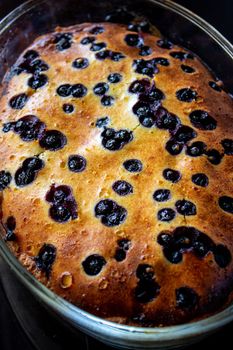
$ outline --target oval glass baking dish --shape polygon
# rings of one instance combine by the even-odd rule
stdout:
[[[216,74],[224,83],[228,91],[233,91],[233,83],[231,79],[231,73],[233,69],[233,46],[213,28],[204,21],[190,12],[168,0],[131,0],[127,1],[117,0],[109,1],[61,0],[54,5],[53,0],[31,0],[15,10],[0,23],[0,80],[15,61],[17,57],[37,36],[54,30],[57,25],[65,26],[88,21],[98,22],[103,21],[106,15],[116,9],[123,7],[132,12],[143,15],[149,19],[163,34],[173,41],[195,52]],[[181,347],[195,342],[229,322],[233,319],[233,306],[203,320],[182,325],[160,328],[146,328],[126,326],[106,321],[90,314],[70,304],[53,293],[41,284],[30,274],[24,269],[8,249],[4,242],[0,239],[0,252],[7,264],[30,291],[46,308],[53,312],[65,323],[71,324],[74,329],[80,330],[109,345],[121,348],[146,349],[156,349]]]

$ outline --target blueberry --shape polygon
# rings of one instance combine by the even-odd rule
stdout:
[[[197,136],[197,134],[191,127],[184,125],[180,125],[174,134],[174,138],[179,142],[181,142],[185,143],[189,141]]]
[[[163,57],[157,57],[153,59],[155,63],[163,66],[169,66],[170,64],[168,59]]]
[[[112,51],[108,50],[102,50],[104,51],[97,52],[95,55],[96,59],[100,60],[104,60],[108,58],[111,58],[112,54]]]
[[[74,109],[74,106],[71,104],[64,104],[63,107],[63,111],[68,114],[69,114],[73,113]]]
[[[171,155],[175,156],[181,153],[183,149],[184,145],[182,143],[176,142],[176,141],[172,139],[167,142],[165,147],[166,149]]]
[[[171,52],[170,54],[173,58],[178,59],[181,61],[183,61],[187,59],[194,59],[194,56],[192,54],[185,52],[177,51],[173,51],[175,52]]]
[[[133,113],[137,115],[138,117],[142,116],[151,117],[153,118],[153,112],[149,103],[147,102],[142,101],[138,101],[133,107]]]
[[[146,116],[141,115],[139,118],[139,121],[141,125],[147,128],[152,128],[150,127],[154,126],[155,122],[154,118],[149,116],[144,115]]]
[[[107,83],[103,82],[96,84],[93,89],[94,93],[99,96],[101,96],[105,95],[105,94],[109,89],[109,85]]]
[[[149,99],[157,101],[163,100],[165,97],[164,93],[159,89],[154,87],[152,88],[151,88],[148,94]]]
[[[16,221],[14,217],[12,216],[11,216],[7,218],[6,224],[6,228],[11,231],[14,231],[16,227]]]
[[[126,251],[129,250],[129,249],[131,245],[131,243],[129,239],[124,238],[119,240],[118,239],[118,243],[117,241],[119,247],[124,250]]]
[[[141,161],[137,159],[131,159],[124,161],[123,165],[124,167],[127,171],[135,173],[136,172],[141,172],[143,170],[143,166]]]
[[[159,285],[158,284],[155,280],[150,280],[152,281],[139,281],[135,289],[135,297],[139,303],[147,303],[152,301],[158,296],[160,289]]]
[[[220,268],[226,268],[230,263],[232,259],[231,253],[227,247],[221,244],[217,245],[216,245],[213,250],[214,257],[216,262]]]
[[[205,234],[197,230],[194,231],[197,233],[193,243],[193,250],[196,256],[200,258],[201,258],[205,257],[208,252],[213,250],[214,245],[212,240]]]
[[[167,180],[173,182],[171,183],[175,183],[177,182],[181,179],[181,175],[179,171],[168,168],[167,168],[165,169],[164,169],[163,173],[163,177]]]
[[[67,97],[71,95],[72,91],[72,85],[68,84],[64,84],[60,86],[57,89],[57,94],[62,97]]]
[[[15,174],[15,182],[18,187],[22,187],[26,186],[30,184],[35,180],[36,176],[36,172],[35,172],[29,168],[24,168],[22,167],[18,169]]]
[[[220,152],[215,149],[211,149],[205,152],[205,153],[207,156],[208,161],[212,164],[215,165],[221,164],[220,163],[222,159],[223,155],[219,153]]]
[[[125,260],[126,256],[126,252],[122,249],[121,248],[117,248],[115,253],[114,257],[116,260],[116,261],[120,262],[124,260]]]
[[[206,147],[206,146],[203,142],[199,141],[195,142],[192,143],[192,144],[187,147],[186,151],[187,155],[194,157],[200,156],[204,154]]]
[[[169,232],[167,231],[164,231],[160,232],[160,233],[157,238],[157,242],[161,245],[165,247],[168,247],[172,245],[173,243],[173,238]]]
[[[182,64],[181,67],[181,68],[184,72],[189,74],[195,72],[195,69],[187,65]]]
[[[65,135],[59,131],[55,130],[49,130],[45,132],[43,136],[40,140],[39,143],[41,147],[47,150],[54,151],[56,151],[63,148],[67,143],[67,139]]]
[[[105,264],[106,266],[106,260],[101,256],[97,254],[93,254],[93,255],[88,256],[82,263],[83,268],[86,274],[92,276],[98,275],[101,271],[104,266]]]
[[[157,45],[161,48],[166,49],[172,49],[173,45],[172,42],[165,38],[164,39],[160,39],[157,41]]]
[[[100,26],[96,26],[92,28],[89,32],[91,34],[95,35],[103,33],[105,31],[104,27]]]
[[[133,47],[142,47],[144,45],[144,41],[142,37],[141,37],[137,34],[127,34],[124,39],[127,45]]]
[[[121,196],[125,196],[129,194],[133,193],[133,186],[129,183],[125,181],[119,180],[114,183],[112,187],[115,192],[119,195]]]
[[[197,293],[192,289],[188,287],[182,287],[178,289],[177,288],[175,292],[176,296],[176,304],[178,308],[192,310],[197,304],[199,299]]]
[[[125,58],[125,55],[120,52],[111,52],[110,56],[111,60],[115,62],[119,62],[121,60]]]
[[[33,50],[28,50],[24,55],[23,57],[28,60],[31,61],[32,61],[36,58],[40,56],[39,55],[37,51]]]
[[[121,74],[119,73],[112,73],[110,74],[109,74],[108,78],[107,78],[110,83],[115,83],[113,84],[118,83],[123,79],[121,78],[123,78]]]
[[[196,208],[195,204],[190,201],[186,200],[178,200],[175,204],[177,212],[180,214],[185,216],[196,215]]]
[[[60,222],[58,223],[67,222],[71,217],[71,213],[69,209],[63,204],[55,204],[50,207],[49,212],[50,217],[55,221]]]
[[[134,60],[133,65],[134,70],[135,68],[135,72],[141,74],[146,75],[153,78],[154,74],[158,73],[158,69],[153,59],[151,60],[137,59],[139,60]]]
[[[58,204],[64,203],[70,199],[72,195],[71,194],[71,188],[65,185],[56,186],[52,185],[50,189],[47,193],[45,198],[49,203]]]
[[[183,227],[178,227],[174,230],[173,234],[174,242],[174,246],[180,251],[184,251],[191,248],[192,247],[193,239],[193,230],[188,227],[182,226]]]
[[[92,36],[87,36],[89,37],[85,37],[81,40],[81,44],[83,45],[87,45],[93,43],[96,39],[96,38]]]
[[[134,15],[133,15],[129,12],[123,8],[119,8],[106,15],[105,20],[106,21],[114,23],[122,23],[127,24],[134,19]]]
[[[68,161],[68,166],[70,171],[75,172],[81,172],[85,170],[86,166],[87,163],[85,158],[79,155],[71,155],[73,156],[69,156]]]
[[[111,227],[119,225],[125,221],[127,214],[127,213],[126,209],[119,205],[114,201],[109,199],[104,199],[106,200],[102,200],[96,205],[94,210],[95,212],[96,217],[100,217],[101,218],[101,222],[106,226]]]
[[[89,60],[86,58],[79,57],[81,58],[77,58],[73,61],[72,66],[77,69],[84,69],[88,67],[89,65]]]
[[[109,123],[109,117],[105,117],[97,119],[95,126],[96,124],[96,127],[101,128],[105,126]]]
[[[7,188],[11,182],[12,178],[11,174],[10,173],[3,170],[1,171],[0,172],[0,192]]]
[[[137,267],[136,274],[137,278],[142,281],[150,281],[154,279],[154,270],[152,266],[147,264],[141,264]]]
[[[144,93],[149,89],[150,85],[150,81],[147,79],[144,79],[140,80],[136,80],[130,84],[129,88],[129,92],[132,93],[139,94]]]
[[[192,175],[192,182],[198,186],[203,187],[207,187],[209,183],[209,179],[208,178],[205,174],[201,173],[197,173],[197,174]]]
[[[163,202],[168,200],[172,197],[171,196],[170,190],[166,189],[158,189],[160,190],[156,190],[153,195],[154,200],[158,202]]]
[[[212,130],[216,129],[217,123],[215,119],[208,114],[208,112],[201,110],[196,110],[192,112],[191,112],[189,116],[190,120],[194,127],[201,130]]]
[[[2,130],[5,134],[6,133],[12,130],[13,128],[14,130],[15,123],[13,122],[6,122],[8,123],[4,123],[3,126]]]
[[[23,109],[23,108],[27,102],[29,98],[29,96],[27,94],[23,93],[12,97],[9,102],[9,104],[12,109],[16,109],[20,110]]]
[[[224,149],[224,153],[227,155],[233,155],[233,140],[231,139],[225,139],[221,141],[221,145],[222,145]]]
[[[37,75],[33,75],[30,79],[29,77],[28,84],[28,86],[35,90],[36,90],[42,87],[48,83],[48,77],[46,75],[42,74],[35,74]]]
[[[233,214],[233,198],[228,196],[221,196],[218,201],[218,203],[221,209],[226,212],[232,214]]]
[[[219,92],[223,91],[222,90],[222,89],[216,82],[212,81],[210,81],[209,84],[210,87],[216,91]]]
[[[37,157],[32,157],[25,159],[22,165],[23,168],[25,169],[29,169],[33,171],[37,171],[41,170],[44,166],[44,161]]]
[[[72,41],[73,35],[70,33],[59,33],[55,35],[54,42],[58,51],[62,51],[67,49],[71,47],[72,43]]]
[[[101,104],[106,107],[108,107],[112,106],[115,100],[114,97],[105,95],[105,97],[104,95],[101,99]]]
[[[183,102],[191,102],[197,99],[197,92],[189,88],[185,88],[178,90],[176,93],[176,95],[177,99]]]
[[[163,249],[164,256],[165,256],[167,260],[173,264],[177,264],[181,262],[183,257],[181,252],[178,250],[172,247],[166,247],[166,245]]]
[[[180,123],[180,121],[178,117],[173,114],[169,113],[165,108],[159,108],[156,114],[157,117],[156,122],[156,126],[160,129],[170,130],[171,131],[177,128],[177,127]]]
[[[46,273],[46,274],[48,278],[51,272],[52,266],[56,258],[56,249],[54,245],[50,244],[44,244],[39,251],[38,255],[34,258],[37,268],[41,270]]]
[[[19,135],[22,140],[27,142],[37,140],[43,133],[46,127],[44,123],[39,120],[36,116],[32,115],[28,115],[19,119],[14,125],[14,132]]]
[[[152,54],[152,49],[148,46],[145,45],[140,47],[139,55],[142,56],[147,56],[151,54]]]
[[[73,85],[71,89],[71,93],[74,98],[81,98],[85,96],[86,96],[87,92],[87,88],[82,84],[76,84],[74,85]]]
[[[50,68],[49,67],[45,62],[40,59],[38,59],[36,60],[31,62],[30,65],[30,66],[27,71],[28,73],[37,74],[37,75],[41,73],[42,71],[46,71]]]
[[[149,33],[150,31],[150,25],[148,21],[144,20],[142,22],[138,23],[130,23],[127,28],[129,31],[140,32],[145,32]]]
[[[107,215],[111,213],[117,206],[116,207],[116,202],[113,201],[109,199],[104,199],[106,200],[101,200],[95,207],[95,214],[98,218],[98,216]]]
[[[169,208],[164,208],[160,210],[159,210],[157,214],[157,216],[158,220],[164,222],[168,222],[174,219],[176,215],[175,211],[173,209]]]
[[[90,46],[90,50],[95,52],[98,51],[102,50],[103,49],[107,46],[104,42],[100,42],[98,43],[92,43],[91,48]]]

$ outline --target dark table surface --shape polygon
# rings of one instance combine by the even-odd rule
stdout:
[[[185,6],[205,19],[215,27],[229,40],[233,42],[232,20],[233,16],[233,2],[230,0],[223,0],[219,1],[211,0],[177,0],[176,2]],[[15,317],[0,285],[0,350],[14,350],[16,349],[33,350],[33,347],[25,335]],[[223,345],[226,350],[232,348],[230,340],[233,329],[233,322],[225,328],[201,343],[199,345],[200,348],[210,349],[221,348]],[[24,1],[21,0],[0,0],[0,18],[1,18]],[[106,348],[97,344],[91,347],[96,350]],[[197,347],[194,347],[187,350],[193,350]]]

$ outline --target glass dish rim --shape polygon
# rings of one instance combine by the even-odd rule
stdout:
[[[122,335],[127,333],[127,337],[136,340],[140,340],[142,335],[146,337],[148,341],[152,340],[165,340],[191,337],[198,334],[199,335],[210,332],[225,325],[233,319],[233,304],[227,307],[223,310],[203,319],[179,325],[162,327],[141,327],[124,325],[109,321],[89,313],[81,309],[55,294],[41,283],[30,273],[20,263],[10,250],[1,237],[0,240],[0,251],[1,255],[10,268],[13,270],[23,283],[29,287],[37,296],[55,311],[62,314],[67,320],[72,321],[77,325],[81,325],[77,318],[82,317],[84,322],[88,321],[121,333]],[[176,3],[170,0],[146,0],[149,2],[169,10],[185,18],[200,28],[216,42],[230,57],[233,61],[233,45],[219,32],[210,24],[191,11]],[[16,20],[38,5],[49,0],[28,0],[16,8],[0,21],[0,36]]]

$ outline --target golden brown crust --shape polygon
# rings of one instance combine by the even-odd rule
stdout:
[[[210,88],[209,82],[214,79],[198,58],[181,60],[169,56],[172,51],[186,51],[176,46],[169,50],[161,48],[155,43],[159,38],[147,33],[142,33],[145,44],[152,48],[152,54],[145,57],[138,56],[139,48],[127,46],[124,37],[130,33],[124,26],[103,23],[104,32],[97,35],[97,42],[104,42],[110,50],[123,53],[126,57],[118,62],[107,59],[102,61],[95,59],[95,52],[90,51],[90,45],[81,45],[80,42],[95,25],[85,24],[63,29],[59,28],[57,32],[71,32],[73,36],[71,48],[59,52],[54,43],[54,34],[49,34],[37,39],[30,48],[38,52],[41,59],[49,65],[49,70],[43,73],[48,76],[48,84],[34,91],[26,85],[30,75],[26,73],[14,75],[8,83],[6,92],[0,101],[1,130],[4,123],[13,122],[26,115],[36,115],[50,130],[54,129],[64,132],[68,141],[65,147],[55,152],[41,148],[38,141],[25,142],[14,132],[0,132],[0,170],[9,171],[13,176],[26,158],[38,155],[45,163],[44,168],[40,170],[36,179],[29,186],[17,187],[14,181],[2,192],[2,224],[12,215],[16,220],[15,241],[9,243],[23,264],[39,279],[55,292],[73,303],[94,314],[122,323],[131,324],[166,325],[184,322],[199,315],[205,316],[218,302],[222,294],[227,296],[233,285],[233,260],[224,268],[218,266],[211,251],[203,258],[199,258],[191,251],[183,253],[183,261],[174,265],[165,258],[162,247],[156,240],[162,230],[172,231],[178,226],[192,226],[209,236],[215,244],[223,244],[233,254],[233,215],[222,210],[217,203],[220,196],[233,197],[232,179],[233,175],[232,156],[226,154],[218,165],[211,164],[207,156],[191,157],[183,151],[174,157],[166,151],[165,145],[169,138],[169,132],[155,127],[145,129],[131,109],[138,100],[138,96],[127,91],[131,82],[146,78],[155,82],[155,86],[165,94],[162,104],[168,111],[178,116],[182,124],[192,127],[198,136],[188,143],[203,141],[209,149],[215,149],[223,153],[222,139],[232,139],[233,123],[233,101],[227,93]],[[47,215],[51,204],[44,199],[52,184],[70,186],[78,206],[78,218],[64,223],[55,222]],[[133,130],[133,140],[117,151],[109,151],[101,145],[101,129],[95,126],[97,119],[106,116],[110,118],[109,128]],[[148,264],[153,267],[156,282],[159,286],[159,293],[151,302],[141,303],[135,297],[135,289],[138,283],[136,271],[140,264]],[[101,199],[110,199],[127,209],[127,218],[121,225],[110,227],[104,226],[94,213],[95,206]],[[177,200],[187,199],[196,205],[198,215],[184,216],[179,214],[170,222],[159,221],[156,215],[161,208],[174,208]],[[158,65],[159,72],[152,78],[135,72],[132,65],[134,59],[162,57],[169,59],[170,66]],[[49,278],[36,267],[34,259],[44,243],[55,245],[57,253]],[[93,94],[93,87],[100,82],[106,82],[109,73],[120,73],[124,77],[118,84],[109,84],[109,94],[116,99],[111,107],[101,106],[100,97]],[[217,122],[217,129],[208,131],[195,128],[190,121],[189,114],[196,109],[207,111]],[[176,298],[176,288],[191,287],[198,295],[198,306],[193,310],[178,308]],[[73,84],[81,83],[87,87],[88,93],[84,98],[61,97],[55,92],[58,87],[66,83]],[[99,274],[91,277],[84,272],[82,262],[92,254],[99,254],[107,261]],[[87,164],[85,171],[78,173],[70,172],[67,165],[68,156],[78,154],[86,158]],[[119,262],[114,258],[118,239],[129,238],[131,245],[124,260]],[[116,180],[127,180],[133,187],[133,193],[127,196],[120,196],[111,189]],[[23,92],[31,96],[22,110],[16,110],[9,107],[9,99]],[[190,88],[198,92],[197,100],[192,102],[180,102],[175,93],[182,88]],[[144,165],[141,173],[131,173],[125,170],[122,164],[126,159],[140,159]],[[162,174],[166,167],[180,171],[182,178],[176,183],[165,180]],[[156,202],[153,198],[154,191],[161,188],[171,190],[171,199],[167,202]],[[194,173],[205,173],[209,179],[209,185],[204,188],[194,184],[190,179]],[[78,56],[89,59],[89,67],[78,70],[70,65]],[[72,275],[72,284],[66,289],[60,279],[65,272]],[[76,109],[72,115],[65,114],[62,108],[64,103],[72,103]],[[181,69],[181,63],[195,68],[195,73],[187,74]]]

